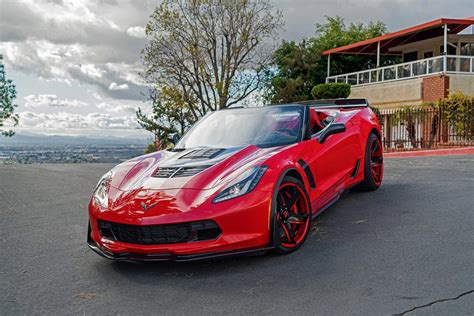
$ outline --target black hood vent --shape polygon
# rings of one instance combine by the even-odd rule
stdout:
[[[194,175],[210,167],[209,165],[200,165],[202,166],[198,166],[176,167],[160,167],[154,175],[154,177],[161,178],[187,177],[193,176]]]
[[[212,148],[202,148],[204,149],[200,149],[194,150],[180,157],[179,159],[211,159],[217,156],[226,149]]]

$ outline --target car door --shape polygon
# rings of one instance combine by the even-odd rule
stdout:
[[[316,188],[312,193],[313,210],[318,210],[324,207],[340,195],[344,189],[346,180],[350,177],[356,165],[357,157],[358,127],[351,120],[351,116],[344,115],[340,115],[330,124],[341,123],[346,124],[346,130],[341,133],[331,135],[325,139],[323,143],[320,142],[320,133],[313,135],[312,139],[308,141],[308,147],[313,155],[308,162],[313,174],[316,184]]]

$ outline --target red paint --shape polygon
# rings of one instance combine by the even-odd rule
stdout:
[[[464,148],[457,148],[445,149],[429,150],[413,151],[397,152],[385,153],[384,156],[386,158],[421,157],[426,156],[439,156],[462,155],[474,155],[474,147],[466,147]]]
[[[291,212],[302,215],[311,213],[315,215],[330,203],[339,197],[342,191],[364,180],[364,158],[368,137],[371,132],[381,133],[378,121],[374,113],[368,108],[340,109],[319,109],[321,118],[337,116],[331,124],[342,123],[347,127],[344,132],[330,135],[322,145],[317,135],[290,145],[270,148],[262,148],[250,145],[213,159],[214,165],[193,176],[177,178],[158,178],[153,176],[163,161],[178,161],[179,157],[189,153],[193,148],[180,153],[163,151],[135,158],[119,165],[112,170],[113,176],[109,193],[109,207],[105,210],[98,205],[94,198],[90,199],[89,210],[92,240],[102,249],[116,254],[127,253],[188,255],[192,254],[215,253],[273,247],[274,222],[276,205],[272,204],[274,194],[281,191],[281,178],[288,172],[293,172],[300,178],[309,197],[309,204],[300,198],[297,208],[292,208]],[[212,220],[222,229],[222,234],[215,240],[153,245],[132,244],[110,240],[102,237],[99,231],[98,220],[131,225],[152,225],[173,224],[196,221]],[[218,203],[213,203],[213,199],[237,177],[254,166],[267,166],[268,168],[254,190],[242,196]],[[304,216],[298,216],[299,221],[294,219],[291,223],[297,242],[310,227]],[[300,164],[301,159],[307,164],[316,184],[316,188],[312,188],[307,174]],[[305,108],[307,120],[302,128],[309,128],[309,106]],[[145,211],[142,205],[153,205]],[[376,149],[376,154],[381,158],[382,152]],[[355,175],[357,160],[360,164]]]

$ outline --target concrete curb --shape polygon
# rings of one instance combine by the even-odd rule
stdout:
[[[396,158],[415,157],[436,156],[440,156],[463,155],[474,155],[474,147],[465,147],[463,148],[442,149],[434,150],[408,151],[402,152],[396,152],[384,153],[384,158]]]

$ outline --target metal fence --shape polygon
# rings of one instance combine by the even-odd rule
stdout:
[[[381,124],[382,132],[382,140],[385,151],[407,151],[453,147],[474,146],[474,105],[472,101],[461,111],[457,111],[449,110],[443,106],[435,107],[410,108],[394,109],[379,109],[375,110]]]

